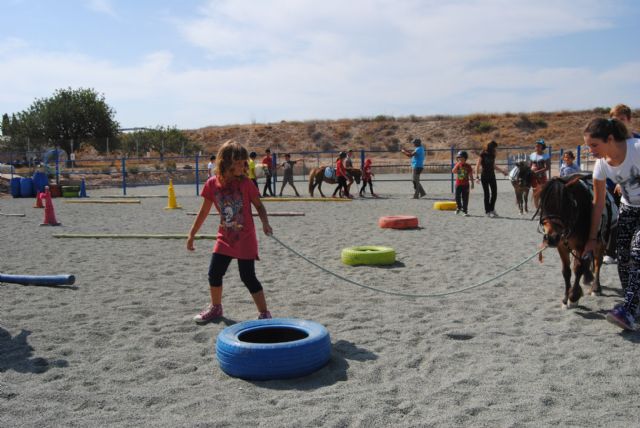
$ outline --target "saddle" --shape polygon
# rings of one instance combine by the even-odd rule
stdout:
[[[324,171],[324,176],[328,179],[335,179],[335,174],[336,174],[335,170],[336,169],[331,166],[327,166]]]
[[[599,229],[600,238],[606,242],[609,240],[612,228],[616,227],[618,222],[618,207],[612,194],[607,189],[606,194],[605,207],[603,211],[602,217]],[[589,191],[592,198],[594,193],[593,190],[592,174],[581,174],[581,178],[578,182]]]

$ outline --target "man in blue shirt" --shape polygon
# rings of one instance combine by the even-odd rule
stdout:
[[[420,182],[420,176],[424,168],[425,152],[420,139],[417,138],[412,141],[415,148],[412,152],[403,148],[402,153],[411,158],[412,174],[412,179],[414,190],[414,194],[413,199],[417,199],[426,195],[426,193]]]

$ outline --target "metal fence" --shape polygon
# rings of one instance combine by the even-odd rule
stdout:
[[[145,156],[131,157],[101,156],[90,158],[76,158],[61,150],[54,149],[40,152],[12,152],[0,153],[0,159],[5,161],[4,170],[0,166],[0,171],[6,174],[31,175],[36,171],[44,171],[57,184],[78,184],[86,178],[88,188],[110,187],[121,188],[124,196],[128,187],[167,184],[171,180],[177,184],[194,184],[196,195],[208,177],[207,165],[209,157],[198,154],[191,156]],[[361,149],[353,159],[354,167],[361,167],[367,158],[372,159],[372,167],[378,181],[411,181],[411,168],[409,159],[399,151],[366,150]],[[455,179],[451,171],[454,165],[457,151],[465,149],[460,147],[447,149],[427,149],[424,169],[425,173],[449,174],[449,178],[429,178],[425,176],[424,181],[450,181],[453,193]],[[295,181],[305,181],[312,168],[323,166],[334,165],[339,151],[307,151],[305,152],[290,152],[291,159],[295,161],[294,172]],[[509,170],[519,161],[528,159],[532,149],[529,147],[499,148],[496,157],[496,164]],[[592,164],[592,159],[587,151],[578,146],[575,151],[576,162],[583,170],[588,171]],[[552,147],[548,146],[547,150],[552,162],[552,171],[548,171],[550,176],[559,171],[564,150],[553,151]],[[282,163],[284,153],[272,153],[274,167]],[[273,167],[274,173],[272,182],[274,193],[278,182],[278,169]],[[387,178],[393,174],[407,173],[407,179]],[[475,159],[469,159],[470,164],[475,165]],[[261,158],[257,158],[256,163],[261,164]],[[471,154],[474,149],[467,149]]]

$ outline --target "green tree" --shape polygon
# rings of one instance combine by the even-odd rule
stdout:
[[[93,143],[98,139],[103,142],[106,138],[113,139],[117,138],[119,125],[114,119],[115,112],[105,101],[104,95],[99,94],[93,89],[68,89],[58,89],[51,98],[38,99],[26,110],[18,114],[16,126],[11,128],[12,134],[37,139],[44,141],[50,140],[58,144],[69,153],[73,139],[75,149],[79,147],[81,142],[86,141]],[[105,147],[95,147],[102,152]]]
[[[4,113],[2,117],[2,126],[1,124],[2,130],[2,134],[3,136],[7,136],[11,135],[11,123],[9,117],[7,113]]]

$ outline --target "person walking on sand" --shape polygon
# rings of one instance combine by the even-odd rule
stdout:
[[[256,168],[255,161],[257,154],[254,150],[249,154],[248,169],[248,175],[249,179],[253,182],[255,186],[259,189],[259,186],[257,181],[257,177],[255,169]]]
[[[412,151],[402,148],[402,153],[411,158],[412,176],[412,180],[414,191],[413,199],[418,199],[425,196],[426,193],[420,182],[420,176],[424,168],[425,152],[420,139],[418,138],[413,140],[414,150]]]
[[[265,155],[261,161],[264,171],[265,179],[265,183],[262,194],[263,197],[271,196],[275,196],[274,191],[272,187],[272,178],[274,167],[273,163],[273,159],[269,147],[265,151]]]
[[[343,194],[347,198],[351,198],[349,191],[347,187],[347,178],[346,169],[344,166],[344,160],[347,155],[344,151],[340,152],[338,158],[336,162],[336,169],[335,171],[338,184],[336,188],[333,193],[332,197],[336,197],[336,194],[341,193],[341,198]]]
[[[625,330],[635,330],[637,326],[640,290],[640,139],[629,138],[629,133],[623,122],[616,119],[597,118],[592,120],[585,128],[583,138],[591,153],[596,159],[593,172],[593,207],[588,239],[582,254],[583,257],[592,255],[599,240],[603,239],[599,231],[606,198],[606,178],[621,186],[622,194],[617,227],[617,239],[616,246],[618,258],[618,273],[624,293],[624,302],[607,313],[607,320]]]
[[[372,185],[372,177],[376,175],[372,171],[372,161],[369,157],[365,161],[362,171],[362,187],[359,192],[360,197],[365,197],[366,190],[366,186],[368,183],[372,197],[376,198],[379,196],[374,193]]]
[[[214,171],[215,167],[215,165],[216,155],[212,155],[210,158],[210,160],[207,166],[207,170],[208,178],[212,177],[215,173]]]
[[[455,197],[457,209],[456,211],[456,215],[462,214],[465,216],[469,216],[468,211],[468,205],[470,189],[474,187],[473,176],[473,168],[467,163],[468,155],[466,151],[463,150],[458,152],[456,158],[457,162],[451,172],[456,175],[455,188]]]
[[[273,232],[269,223],[267,212],[260,199],[259,191],[245,174],[248,164],[248,152],[241,144],[233,140],[229,140],[222,145],[218,152],[215,171],[217,175],[207,180],[201,194],[204,199],[189,233],[186,245],[187,250],[194,251],[194,238],[214,205],[220,216],[220,222],[208,273],[210,297],[210,304],[193,318],[196,323],[205,323],[223,316],[222,297],[223,278],[232,259],[237,259],[240,278],[249,291],[258,311],[258,319],[270,319],[271,315],[268,309],[262,286],[255,273],[255,260],[258,260],[258,246],[256,232],[253,220],[251,205],[255,207],[262,223],[263,232],[269,237]]]
[[[300,159],[293,161],[289,153],[284,155],[285,161],[279,166],[283,168],[283,179],[280,191],[278,196],[283,196],[283,192],[285,185],[289,184],[294,190],[296,197],[300,196],[294,184],[293,175],[293,166],[298,162],[303,159]]]
[[[482,185],[484,196],[484,206],[486,216],[492,218],[499,217],[495,209],[495,205],[497,198],[497,182],[495,174],[495,170],[502,172],[503,175],[507,176],[507,171],[499,167],[495,162],[498,144],[495,140],[491,140],[484,147],[477,162],[475,174],[476,180],[480,181]]]

